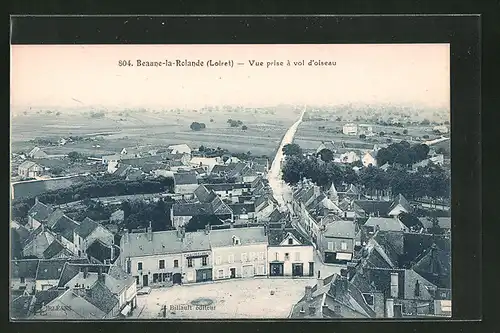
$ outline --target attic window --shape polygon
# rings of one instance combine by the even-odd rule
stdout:
[[[373,294],[363,294],[363,297],[366,303],[367,304],[371,306],[375,305],[374,304],[374,298]]]
[[[293,245],[293,239],[291,238],[288,239],[288,244],[291,245]]]

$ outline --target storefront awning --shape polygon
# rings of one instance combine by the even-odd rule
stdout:
[[[350,253],[337,253],[336,255],[336,259],[339,260],[351,260],[352,258],[352,254]]]
[[[127,304],[123,309],[121,312],[122,315],[127,316],[130,312],[131,308],[130,304]]]

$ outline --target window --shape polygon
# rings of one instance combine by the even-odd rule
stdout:
[[[328,249],[329,251],[333,251],[334,249],[334,243],[332,242],[328,242]]]
[[[341,243],[341,250],[345,251],[346,249],[347,251],[347,243],[343,241]]]
[[[171,279],[172,275],[171,273],[163,273],[163,281],[169,281]]]
[[[414,296],[419,297],[420,295],[420,285],[418,279],[415,283],[415,285]]]
[[[178,260],[174,260],[174,268],[175,268],[179,267],[179,263]]]
[[[293,240],[294,239],[290,238],[288,240],[288,245],[293,245]]]
[[[131,261],[129,260],[127,260],[127,273],[130,274],[131,272]]]
[[[289,253],[285,253],[285,261],[289,260]]]
[[[277,252],[275,252],[275,260],[278,261],[279,261],[279,253]]]
[[[248,253],[242,253],[241,256],[241,261],[244,262],[248,261],[247,254]]]
[[[81,256],[81,250],[78,250],[78,256]]]
[[[193,267],[193,260],[192,258],[188,258],[187,261],[187,266],[189,267]]]
[[[295,255],[295,261],[300,261],[300,252],[296,252]]]
[[[136,281],[136,285],[139,285],[139,276],[135,276]]]
[[[159,260],[159,269],[164,269],[165,267],[165,260]]]
[[[233,263],[234,261],[234,255],[232,254],[228,256],[228,263]]]
[[[138,262],[137,264],[137,268],[140,272],[143,268],[143,263],[142,262]]]
[[[207,264],[207,257],[202,257],[202,266],[206,266]]]
[[[335,313],[340,313],[341,312],[341,308],[340,305],[335,305],[334,308]]]
[[[25,278],[24,277],[20,277],[20,283],[25,283]]]
[[[255,261],[257,259],[256,254],[255,252],[250,252],[249,260],[251,261]]]
[[[224,274],[224,272],[222,269],[218,271],[218,278],[223,278]]]
[[[219,255],[216,259],[216,264],[219,265],[221,264],[222,260],[220,256]]]
[[[374,296],[371,294],[363,294],[363,297],[365,301],[368,305],[373,306],[374,304]]]

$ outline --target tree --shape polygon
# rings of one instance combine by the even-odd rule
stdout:
[[[425,119],[421,121],[421,125],[430,125],[430,121],[427,119]]]
[[[210,122],[214,122],[214,118],[213,120],[211,117]]]
[[[50,170],[52,174],[57,175],[61,175],[64,171],[64,169],[60,167],[57,166],[50,169]]]
[[[190,125],[191,130],[195,131],[199,131],[206,128],[206,125],[204,123],[194,122]]]
[[[76,162],[74,161],[78,161],[82,159],[82,155],[79,153],[75,151],[71,151],[73,152],[68,153],[68,157],[71,161]]]
[[[333,160],[334,158],[333,152],[331,150],[324,148],[326,149],[322,149],[319,153],[321,160],[325,162],[329,162]]]
[[[359,138],[364,140],[365,138],[366,140],[366,135],[365,134],[361,134],[360,136],[359,134]]]
[[[205,148],[202,144],[198,149],[201,153],[202,152],[206,151],[206,146]]]
[[[288,144],[284,145],[283,150],[284,155],[287,156],[293,156],[302,155],[302,153],[303,153],[301,148],[298,144],[292,143],[290,144]]]
[[[249,128],[245,125],[243,125],[242,128],[242,130],[246,130]]]
[[[379,136],[384,136],[385,134],[385,132],[381,131],[379,134]]]
[[[403,134],[406,135],[408,134],[408,130],[404,129],[406,130],[403,130]]]
[[[190,219],[186,225],[186,232],[191,232],[205,229],[205,228],[207,224],[211,226],[216,225],[221,225],[224,223],[217,216],[213,215],[205,215],[203,216],[194,216]]]

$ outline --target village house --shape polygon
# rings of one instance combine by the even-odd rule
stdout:
[[[114,236],[111,231],[110,231],[98,223],[87,217],[86,217],[74,231],[73,239],[74,245],[79,256],[85,256],[88,248],[95,240],[99,240],[106,244],[111,245],[114,243]]]
[[[118,164],[121,159],[121,155],[119,154],[112,154],[114,155],[110,155],[102,156],[101,161],[103,165],[107,165],[110,163],[114,164]]]
[[[186,154],[191,155],[192,153],[192,149],[186,144],[178,144],[176,145],[171,145],[167,147],[168,152],[169,151],[173,154]]]
[[[22,253],[23,257],[34,256],[38,258],[44,258],[44,253],[50,245],[56,239],[56,235],[49,229],[44,227],[42,224],[40,227],[32,231],[31,232],[26,240],[23,242],[22,247],[23,248]]]
[[[411,213],[413,209],[410,204],[405,197],[399,193],[393,201],[377,200],[354,200],[352,206],[353,211],[354,211],[357,218],[366,218],[371,216],[380,217],[391,217],[395,218],[402,213]]]
[[[48,156],[45,152],[38,147],[34,147],[28,154],[28,157],[34,159],[40,159],[47,158]]]
[[[322,230],[321,230],[318,242],[318,249],[321,254],[323,262],[328,263],[344,264],[352,260],[354,254],[357,234],[355,222],[351,221],[337,220],[322,225]]]
[[[377,166],[377,161],[376,156],[377,158],[377,152],[375,151],[367,151],[362,158],[362,162],[364,167],[373,166]]]
[[[184,201],[180,200],[175,202],[172,206],[171,211],[171,220],[174,227],[182,226],[188,223],[191,218],[195,216],[215,216],[222,220],[227,220],[234,221],[233,213],[227,204],[223,202],[221,198],[216,195],[214,191],[210,191],[203,185],[199,185],[197,189],[194,192],[195,201]]]
[[[119,299],[107,288],[103,282],[98,281],[90,287],[74,286],[66,290],[59,296],[43,306],[33,318],[48,320],[52,319],[65,320],[95,320],[112,319],[118,317],[120,314]]]
[[[209,190],[214,191],[216,195],[217,195],[223,199],[232,199],[233,197],[236,202],[239,196],[246,195],[250,194],[251,190],[250,189],[251,185],[243,183],[222,183],[218,184],[203,184]]]
[[[292,227],[290,223],[270,223],[266,226],[268,237],[268,250],[267,254],[269,269],[269,276],[315,276],[314,265],[314,248],[309,240]]]
[[[22,260],[17,260],[11,261],[11,273],[10,278],[11,292],[17,295],[34,294],[36,289],[36,275],[38,267],[39,261],[38,259],[24,259]]]
[[[414,172],[418,171],[418,169],[422,167],[422,168],[425,167],[430,164],[434,164],[442,166],[444,163],[444,155],[442,154],[438,154],[434,156],[433,156],[419,162],[412,165],[412,171]]]
[[[263,227],[247,227],[245,228],[234,228],[209,231],[209,238],[212,251],[213,265],[213,279],[216,280],[251,277],[256,276],[263,276],[267,275],[267,255],[268,237]]]
[[[11,298],[9,303],[10,307],[10,319],[23,319],[32,318],[34,311],[34,304],[36,300],[34,295],[23,295],[17,296],[11,294]]]
[[[257,221],[264,221],[268,220],[269,216],[273,212],[275,208],[275,204],[272,198],[268,195],[262,195],[257,197],[256,198],[254,204],[255,209],[255,213],[254,216]]]
[[[357,125],[352,123],[350,123],[343,125],[342,131],[344,133],[342,134],[354,136],[357,135],[358,131],[358,129]]]
[[[371,136],[374,134],[373,131],[373,126],[368,124],[359,124],[358,127],[358,133],[356,134],[361,135]]]
[[[229,208],[231,209],[233,213],[233,217],[236,223],[238,223],[238,221],[248,221],[246,222],[253,220],[255,216],[255,204],[253,203],[241,203],[237,202],[239,203],[234,203],[228,204]]]
[[[71,251],[56,237],[54,240],[47,248],[43,253],[43,259],[58,259],[69,258],[74,256],[74,253]]]
[[[53,287],[58,285],[64,265],[67,263],[84,264],[90,263],[87,259],[78,259],[58,259],[40,260],[37,269],[36,276],[36,280],[35,284],[36,292],[49,289]]]
[[[35,202],[34,206],[32,206],[28,212],[28,222],[27,226],[29,230],[34,230],[38,228],[42,224],[46,223],[50,215],[54,211],[51,207],[39,202],[38,197],[35,197]]]
[[[192,172],[178,172],[174,174],[175,194],[193,194],[198,187],[199,186],[197,177],[196,173]]]
[[[348,164],[350,164],[361,160],[361,159],[358,154],[354,151],[349,151],[339,155],[341,156],[337,159],[334,159],[334,162]]]
[[[113,244],[105,243],[99,239],[96,239],[86,250],[87,257],[91,263],[102,264],[114,264],[119,257],[120,253],[120,249],[119,246]]]
[[[120,209],[118,209],[111,214],[110,219],[110,223],[115,224],[121,224],[124,220],[124,211]]]
[[[376,230],[387,231],[405,231],[405,232],[409,231],[408,227],[402,223],[399,219],[395,218],[375,217],[369,217],[367,221],[363,225],[363,229],[369,234],[374,234]]]
[[[43,167],[31,161],[26,161],[22,163],[21,163],[18,168],[18,175],[25,178],[34,178],[39,177],[42,173],[44,169]]]
[[[46,226],[56,235],[56,239],[66,248],[76,256],[78,252],[78,249],[74,242],[74,232],[76,228],[80,225],[80,223],[66,216],[62,210],[57,209],[48,218]]]
[[[183,227],[179,227],[178,230],[154,232],[150,229],[145,233],[126,233],[122,238],[120,246],[122,251],[120,258],[120,265],[129,274],[135,277],[138,286],[143,287],[207,281],[212,279],[211,253],[208,234],[204,231],[198,232],[186,233]]]
[[[437,227],[437,228],[442,229],[445,233],[449,233],[451,230],[451,217],[436,217]],[[424,230],[428,232],[430,232],[434,227],[433,223],[431,218],[425,217],[420,217],[419,220],[422,224]]]
[[[110,291],[112,295],[118,299],[118,307],[121,313],[125,316],[129,315],[131,311],[137,307],[137,293],[136,280],[132,277],[124,272],[120,267],[115,266],[84,264],[65,264],[58,286],[60,288],[76,289],[83,288],[91,291],[96,283],[102,283],[104,287]]]
[[[188,164],[192,166],[193,167],[200,167],[206,170],[207,174],[210,175],[212,171],[212,170],[216,165],[220,165],[224,163],[220,159],[216,158],[200,157],[192,157]]]

